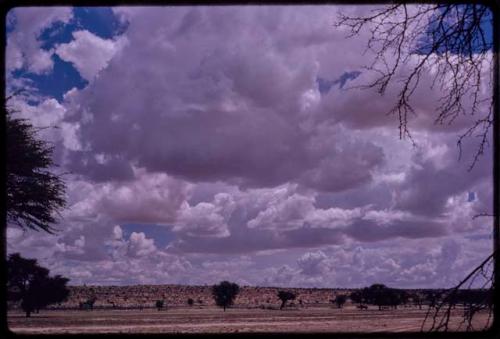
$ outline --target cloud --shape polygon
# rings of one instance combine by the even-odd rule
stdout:
[[[316,275],[323,274],[327,268],[324,264],[327,257],[321,250],[314,252],[308,252],[298,259],[297,262],[298,267],[301,269],[301,274],[310,275]]]
[[[151,254],[156,251],[156,247],[154,244],[154,240],[146,238],[144,233],[140,232],[138,233],[132,232],[129,239],[128,248],[128,252],[130,256],[146,256]]]
[[[73,63],[75,67],[83,78],[91,82],[97,76],[99,72],[107,66],[109,62],[123,47],[127,43],[125,38],[121,37],[114,39],[103,39],[86,30],[72,32],[73,38],[71,42],[64,44],[59,44],[55,49],[55,53],[63,60]]]
[[[172,230],[175,232],[185,233],[189,236],[203,237],[208,236],[223,237],[227,237],[230,233],[228,228],[227,221],[234,209],[235,204],[231,195],[224,193],[219,193],[215,195],[212,203],[201,202],[191,207],[186,201],[181,206],[177,217],[175,221],[175,225]]]
[[[43,132],[43,138],[55,143],[55,160],[71,175],[66,175],[68,203],[56,237],[28,234],[8,228],[8,248],[40,258],[56,273],[69,275],[73,283],[211,283],[230,278],[242,283],[286,286],[361,287],[377,282],[408,287],[449,286],[491,251],[491,219],[471,219],[474,214],[492,211],[491,154],[486,154],[472,172],[467,172],[468,161],[457,162],[456,133],[466,126],[465,119],[450,128],[432,125],[433,101],[439,94],[422,87],[415,93],[418,116],[411,121],[417,148],[406,140],[398,140],[397,117],[385,115],[392,102],[374,91],[348,88],[374,79],[369,72],[356,73],[371,55],[363,55],[364,44],[344,39],[344,33],[330,25],[338,10],[333,7],[261,7],[237,7],[113,8],[129,26],[120,39],[104,40],[90,33],[92,27],[80,27],[70,42],[59,43],[54,51],[64,60],[71,62],[89,82],[86,88],[67,91],[62,102],[43,97],[35,106],[27,96],[17,100],[23,114],[37,126],[54,124],[61,128]],[[22,18],[7,44],[12,70],[27,63],[19,47],[38,33]],[[127,235],[120,226],[128,223],[153,224],[166,228],[173,238],[163,250],[160,240],[141,230]],[[33,27],[49,27],[54,21],[68,22],[62,11],[46,20],[34,16]],[[34,70],[48,72],[47,58],[40,56]],[[464,155],[471,155],[477,145],[470,140],[464,145]],[[399,89],[395,86],[387,89],[387,95],[393,95]],[[475,201],[467,201],[467,192],[474,192]],[[318,79],[339,79],[320,85]],[[426,85],[430,74],[421,77]]]
[[[45,50],[41,48],[41,42],[38,38],[44,29],[48,28],[53,24],[57,22],[68,23],[73,16],[72,9],[68,7],[31,7],[27,8],[20,8],[14,9],[7,14],[12,18],[14,16],[14,30],[8,35],[6,53],[6,67],[9,72],[18,69],[25,68],[32,73],[39,74],[45,73],[52,70],[53,64],[51,57],[53,52]]]
[[[415,153],[412,160],[414,164],[405,175],[405,181],[396,189],[396,208],[409,211],[413,213],[428,216],[440,216],[445,210],[446,203],[448,198],[459,193],[467,192],[468,188],[483,180],[491,180],[491,170],[487,167],[491,157],[486,155],[484,161],[474,168],[469,175],[464,174],[466,171],[464,162],[459,163],[454,159],[452,152],[447,150],[438,163],[424,156],[424,151]]]
[[[81,121],[80,136],[87,144],[90,154],[88,159],[97,154],[132,162],[152,172],[160,171],[194,182],[223,181],[243,187],[271,187],[291,181],[326,190],[343,190],[369,182],[373,168],[383,163],[383,153],[369,142],[340,145],[341,134],[337,136],[334,144],[323,145],[311,153],[311,148],[322,122],[314,117],[319,98],[315,79],[319,70],[314,56],[334,33],[327,24],[327,17],[314,26],[312,35],[305,38],[303,29],[290,33],[286,17],[272,9],[242,11],[222,8],[186,10],[180,8],[163,12],[161,18],[150,11],[134,11],[126,34],[129,44],[123,48],[119,58],[113,58],[93,83],[75,95],[76,104],[68,121]],[[73,169],[94,178],[98,175],[89,170],[75,156]],[[261,20],[266,23],[251,25],[259,29],[248,35],[246,23]],[[221,30],[220,23],[234,22],[231,30]],[[339,164],[346,162],[356,169],[346,172]],[[261,54],[262,40],[268,41],[266,52]],[[269,21],[275,14],[281,23],[276,25]],[[284,60],[296,60],[299,68]],[[310,44],[311,53],[305,52],[304,46]],[[164,26],[165,14],[170,25]],[[314,34],[322,37],[314,40]]]
[[[163,173],[155,174],[148,174],[138,169],[136,175],[136,180],[119,183],[112,183],[94,184],[83,181],[74,181],[74,189],[79,191],[74,196],[75,202],[67,212],[74,217],[103,214],[115,221],[129,223],[133,222],[142,223],[171,224],[174,220],[181,205],[185,200],[188,190],[188,184],[172,178]]]

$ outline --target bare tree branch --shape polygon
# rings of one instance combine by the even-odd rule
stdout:
[[[369,32],[365,53],[370,50],[374,55],[374,61],[365,68],[377,75],[374,81],[359,87],[374,88],[383,96],[391,83],[396,82],[401,85],[397,95],[396,103],[387,114],[398,115],[400,138],[409,138],[414,144],[409,125],[410,117],[417,115],[412,98],[424,74],[429,74],[430,69],[434,70],[431,88],[437,87],[442,94],[435,109],[436,113],[435,124],[452,124],[459,116],[474,116],[474,123],[458,137],[459,158],[462,156],[462,147],[466,138],[474,137],[479,142],[469,168],[471,170],[489,145],[488,140],[493,125],[493,115],[491,94],[484,89],[492,83],[491,51],[493,44],[491,37],[485,31],[485,27],[492,24],[492,14],[486,6],[475,4],[466,5],[454,4],[415,5],[395,4],[373,10],[367,16],[348,16],[341,13],[335,25],[349,28],[349,37],[358,36],[364,29]],[[485,83],[484,74],[488,79]]]

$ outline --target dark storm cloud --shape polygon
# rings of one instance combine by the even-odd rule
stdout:
[[[169,250],[175,253],[207,253],[230,254],[251,253],[265,250],[315,247],[323,245],[341,244],[343,241],[343,235],[338,230],[314,228],[316,229],[304,228],[281,232],[269,230],[258,230],[245,228],[247,229],[240,229],[229,236],[224,238],[215,238],[183,237],[182,240],[174,242]]]
[[[356,240],[365,242],[378,241],[395,237],[412,238],[439,237],[447,234],[447,224],[427,220],[417,221],[399,221],[386,225],[380,225],[372,221],[366,220],[358,220],[350,226],[346,228],[345,233]]]
[[[103,159],[102,161],[98,161],[95,155],[91,153],[80,151],[72,151],[68,153],[66,160],[68,164],[67,168],[71,171],[78,173],[85,173],[85,175],[97,182],[105,182],[111,180],[121,181],[124,180],[130,180],[134,178],[134,174],[129,162],[113,155],[110,159]]]

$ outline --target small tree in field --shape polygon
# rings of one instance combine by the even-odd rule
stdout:
[[[94,305],[97,299],[95,295],[92,295],[92,296],[83,302],[80,302],[79,304],[79,308],[85,310],[93,310]]]
[[[279,291],[278,293],[278,297],[282,302],[282,304],[280,306],[280,311],[284,307],[286,302],[289,300],[293,300],[297,297],[296,296],[293,292],[287,291]]]
[[[19,253],[10,254],[7,261],[8,279],[7,283],[8,299],[14,301],[21,301],[21,308],[26,312],[26,317],[30,317],[32,312],[40,310],[51,304],[59,303],[65,300],[70,293],[66,286],[68,279],[58,275],[54,277],[49,277],[49,270],[43,267],[39,266],[36,259],[26,259],[21,257]]]
[[[353,291],[350,295],[349,297],[353,303],[358,303],[360,307],[364,302],[366,302],[364,294],[363,295],[362,290],[357,290],[359,291]]]
[[[347,300],[347,296],[345,295],[337,295],[334,301],[337,306],[337,308],[342,308],[344,304],[345,304]]]
[[[227,281],[222,281],[221,283],[212,287],[212,294],[217,306],[222,307],[225,311],[227,307],[232,305],[236,296],[239,292],[239,287],[236,283],[232,283]]]
[[[422,305],[423,299],[421,295],[417,292],[413,293],[415,294],[412,294],[411,298],[413,302],[413,304],[418,306],[420,310],[421,308],[422,310]]]
[[[191,307],[192,305],[193,307],[194,301],[192,298],[188,298],[187,300],[187,304]]]
[[[157,300],[155,304],[156,307],[158,311],[161,311],[164,307],[164,300]]]

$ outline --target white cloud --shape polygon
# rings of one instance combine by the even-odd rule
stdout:
[[[79,72],[82,77],[91,82],[99,73],[103,69],[107,66],[110,61],[124,46],[127,42],[126,38],[122,37],[115,39],[103,39],[86,30],[82,30],[73,32],[73,40],[68,43],[58,45],[55,49],[55,53],[63,60],[73,63],[75,67]]]
[[[208,236],[225,237],[230,234],[227,222],[233,211],[235,206],[232,196],[226,193],[217,193],[211,203],[201,202],[193,206],[186,202],[181,205],[175,224],[173,231],[184,233],[188,235],[200,237]]]
[[[151,254],[156,251],[156,247],[153,239],[148,239],[143,232],[135,233],[137,232],[132,232],[129,238],[128,251],[129,255],[134,256],[146,256]]]
[[[53,52],[41,49],[41,42],[38,38],[42,31],[57,22],[68,23],[71,19],[73,15],[71,7],[26,7],[24,8],[16,8],[9,12],[9,16],[15,16],[15,26],[13,32],[9,33],[7,37],[6,60],[6,65],[7,71],[12,71],[20,68],[25,67],[31,72],[38,74],[45,73],[52,70],[53,64],[51,57]]]

